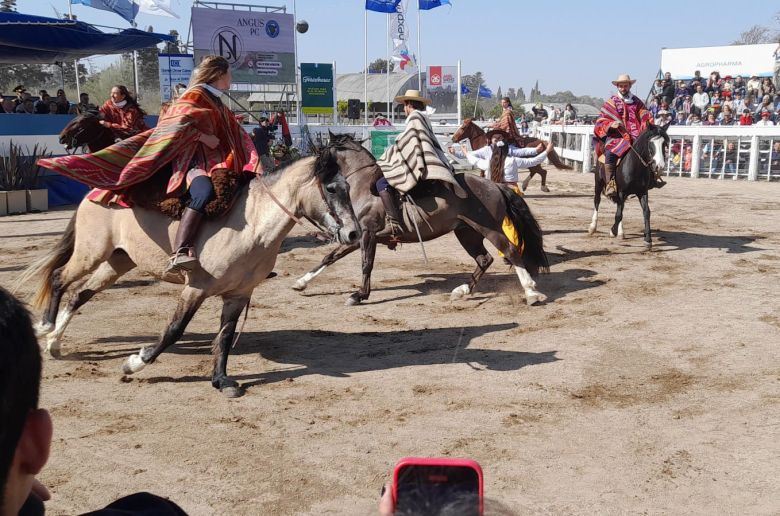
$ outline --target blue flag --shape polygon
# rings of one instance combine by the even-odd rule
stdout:
[[[450,0],[419,0],[418,6],[419,10],[429,10],[440,6],[447,5],[451,5]]]
[[[461,94],[465,95],[469,93],[470,93],[471,90],[464,84],[461,84]]]
[[[384,13],[395,13],[399,4],[401,0],[366,0],[365,9],[367,10]]]
[[[482,97],[491,98],[493,95],[493,93],[488,87],[480,85],[479,88],[478,96]]]
[[[131,0],[70,0],[70,4],[80,4],[94,8],[116,13],[127,21],[132,23],[139,10],[139,6]]]

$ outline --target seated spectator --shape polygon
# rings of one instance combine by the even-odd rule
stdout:
[[[772,114],[769,110],[764,110],[760,112],[760,120],[755,123],[756,126],[766,127],[769,126],[774,126],[775,124],[771,119]]]
[[[665,72],[664,76],[664,80],[662,82],[662,100],[665,100],[670,103],[673,101],[675,93],[675,86],[671,76],[670,72]]]
[[[23,102],[16,107],[16,113],[29,114],[34,114],[34,103],[32,99],[28,96]]]
[[[756,107],[757,107],[755,103],[754,102],[754,97],[750,96],[745,97],[744,106],[743,110],[744,109],[748,109],[753,113],[757,112]]]
[[[762,100],[760,105],[756,107],[755,111],[757,116],[763,111],[769,111],[770,113],[774,111],[772,103],[772,99],[768,96],[764,96]]]
[[[736,169],[736,165],[738,158],[738,153],[735,142],[729,141],[726,148],[724,152],[724,172],[730,174],[735,173]]]
[[[718,71],[713,71],[710,75],[705,89],[708,93],[719,92],[721,88],[722,80]]]
[[[71,107],[69,114],[83,114],[89,112],[95,112],[99,109],[94,104],[90,103],[89,96],[87,93],[81,93],[79,97],[79,102]]]
[[[744,108],[741,115],[739,119],[739,125],[744,126],[753,125],[753,115],[749,109]]]
[[[520,134],[524,136],[530,135],[530,130],[529,125],[527,121],[523,120],[520,124],[519,129]]]
[[[689,88],[691,92],[695,92],[697,84],[702,84],[703,87],[703,78],[701,77],[701,73],[698,69],[694,72],[694,76],[689,82]]]
[[[382,114],[380,113],[375,115],[375,118],[373,123],[373,127],[392,127],[392,126],[391,122]]]
[[[701,115],[698,113],[692,113],[689,118],[689,120],[688,125],[693,126],[701,126],[702,124]]]
[[[65,91],[62,88],[57,91],[57,96],[56,100],[58,108],[57,110],[57,114],[68,114],[70,110],[70,103],[66,97]]]
[[[736,90],[734,93],[733,108],[736,113],[742,113],[745,108],[745,102],[742,94],[740,91]]]
[[[729,112],[721,115],[720,124],[720,125],[725,126],[730,126],[735,125],[735,122],[733,117],[731,113]]]
[[[722,92],[722,109],[724,109],[727,105],[733,112],[734,106],[734,102],[732,98],[731,92],[730,90],[726,90]]]
[[[683,100],[677,112],[682,111],[687,117],[693,110],[693,104],[691,95],[686,95]]]
[[[39,99],[34,104],[35,112],[41,114],[49,114],[49,105],[50,97],[46,90],[39,90]]]
[[[653,97],[658,97],[660,98],[663,94],[663,80],[661,79],[657,79],[651,89],[650,95]]]
[[[670,106],[670,103],[665,100],[661,100],[661,110],[665,110],[669,112],[671,118],[674,119],[676,116],[676,110]]]
[[[563,115],[563,120],[564,124],[572,124],[576,122],[577,116],[577,112],[570,103],[567,103],[564,110]]]
[[[15,105],[13,99],[8,98],[4,98],[0,107],[0,113],[15,113],[16,106]]]
[[[721,111],[718,115],[718,121],[722,121],[726,115],[730,116],[733,120],[734,113],[730,106],[724,104],[724,105]]]
[[[720,95],[718,91],[714,91],[711,95],[710,102],[710,108],[708,109],[713,109],[718,116],[722,107]]]
[[[686,113],[682,111],[678,111],[676,119],[673,122],[672,121],[673,125],[678,125],[683,126],[687,125],[687,115]]]
[[[54,115],[58,114],[57,111],[58,106],[56,102],[57,101],[51,100],[49,102],[48,109],[49,107],[48,113]]]
[[[655,117],[660,109],[660,98],[659,96],[655,96],[650,99],[650,100],[647,106],[648,111]]]
[[[14,109],[23,103],[24,97],[26,93],[26,89],[22,85],[18,85],[12,90],[16,95],[16,99],[13,100],[15,107]]]
[[[705,92],[702,85],[697,85],[697,92],[693,96],[692,100],[694,106],[698,109],[700,113],[704,113],[710,104],[710,99],[709,94]]]
[[[746,94],[747,89],[746,84],[741,75],[739,75],[735,78],[732,89],[735,96],[739,92],[743,98]]]
[[[775,93],[775,87],[770,78],[765,78],[761,86],[760,91],[760,95],[759,102],[764,98],[762,97],[768,96],[773,97]]]
[[[733,79],[731,75],[726,75],[723,79],[721,85],[721,93],[725,93],[726,91],[731,92],[733,89]]]
[[[716,126],[719,124],[718,123],[715,112],[710,107],[707,112],[706,120],[701,124],[704,126]]]
[[[662,109],[658,111],[656,116],[654,120],[656,125],[661,126],[669,125],[672,119],[669,111],[665,109]]]
[[[675,91],[674,102],[673,104],[675,109],[679,111],[685,98],[685,97],[689,95],[689,91],[686,82],[681,80],[682,81],[678,81],[678,85]]]
[[[757,75],[753,75],[747,83],[747,95],[755,98],[760,94],[761,82]]]

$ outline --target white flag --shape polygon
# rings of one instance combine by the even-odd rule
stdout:
[[[133,2],[139,6],[139,12],[145,14],[180,18],[178,14],[175,13],[171,5],[171,0],[133,0]]]
[[[409,38],[409,28],[406,18],[406,13],[407,1],[403,1],[398,4],[396,13],[388,14],[391,18],[390,37],[393,44],[393,50],[391,58],[396,64],[396,68],[405,73],[413,74],[417,73],[417,65],[413,55],[410,55],[406,43]]]

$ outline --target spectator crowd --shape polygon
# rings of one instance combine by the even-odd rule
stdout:
[[[780,97],[771,78],[760,78],[755,75],[746,80],[743,76],[720,75],[718,71],[711,72],[708,78],[701,77],[701,71],[696,71],[692,80],[673,80],[670,73],[666,72],[663,79],[656,80],[650,93],[648,106],[657,124],[690,125],[698,126],[743,125],[773,126],[780,123]]]
[[[46,90],[39,90],[37,97],[28,92],[24,86],[20,85],[14,88],[12,97],[0,93],[1,102],[0,107],[0,114],[20,113],[25,114],[81,114],[98,109],[95,105],[91,104],[87,93],[80,93],[79,103],[73,103],[68,100],[63,89],[57,90],[56,97],[51,97]]]

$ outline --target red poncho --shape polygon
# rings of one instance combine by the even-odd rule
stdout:
[[[595,123],[594,134],[600,139],[606,139],[606,149],[618,156],[623,156],[628,150],[633,142],[646,128],[648,124],[652,124],[652,115],[638,97],[632,95],[632,103],[626,103],[618,95],[614,95],[602,105],[600,116]],[[616,121],[621,121],[623,125],[620,129],[611,129],[610,125]]]
[[[110,127],[118,137],[124,139],[142,132],[150,129],[146,124],[140,111],[135,105],[126,105],[121,108],[117,106],[109,99],[100,107],[100,111],[103,116],[105,126]]]

